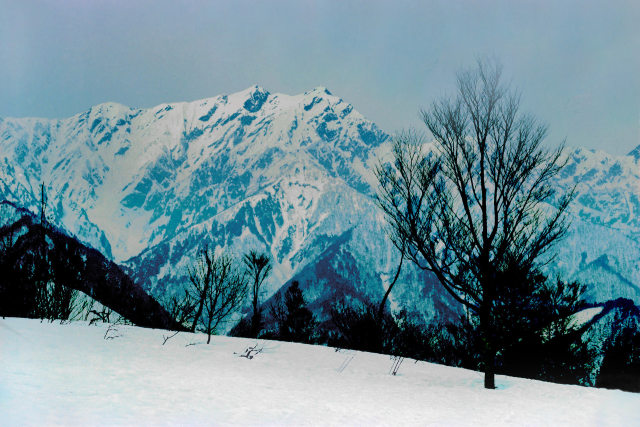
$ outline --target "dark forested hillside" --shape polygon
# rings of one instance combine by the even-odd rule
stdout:
[[[0,306],[1,314],[5,316],[29,316],[37,298],[37,290],[38,282],[53,283],[57,286],[80,291],[120,314],[128,320],[139,326],[173,329],[182,329],[155,300],[151,297],[126,274],[123,269],[96,250],[88,247],[54,227],[37,223],[32,214],[3,201],[3,207],[13,208],[13,216],[21,218],[14,222],[0,227],[0,240],[2,244],[0,251]],[[46,274],[41,274],[43,261],[46,265]]]

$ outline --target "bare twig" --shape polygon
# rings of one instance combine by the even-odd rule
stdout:
[[[259,353],[263,352],[264,348],[262,344],[259,348],[259,343],[257,343],[253,346],[250,346],[246,348],[243,352],[239,353],[237,353],[233,352],[240,357],[242,357],[246,358],[250,360],[254,358]]]
[[[117,328],[115,324],[110,324],[106,331],[104,335],[105,340],[113,339],[123,336],[117,333],[120,331]]]
[[[166,337],[163,333],[163,343],[162,345],[164,346],[168,340],[176,336],[179,332],[180,331],[176,331],[174,334],[167,336]]]

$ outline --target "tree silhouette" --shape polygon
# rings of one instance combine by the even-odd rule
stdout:
[[[191,285],[188,291],[187,300],[195,301],[196,310],[192,322],[191,331],[195,331],[198,327],[208,335],[207,345],[211,342],[211,335],[216,332],[217,328],[225,319],[239,308],[244,299],[246,291],[246,283],[243,275],[234,267],[232,259],[226,255],[216,256],[210,249],[206,248],[199,252],[196,262],[189,270],[189,277]]]
[[[498,275],[510,264],[526,271],[549,260],[548,251],[557,240],[564,236],[568,227],[565,212],[573,196],[573,190],[561,196],[554,192],[551,181],[567,162],[561,161],[563,147],[551,151],[541,146],[547,127],[538,124],[533,117],[519,113],[520,96],[501,85],[501,67],[493,61],[478,61],[477,67],[460,73],[457,80],[457,96],[436,101],[428,111],[422,111],[422,118],[434,139],[433,150],[426,149],[424,137],[415,132],[407,132],[396,138],[393,148],[393,163],[378,165],[376,172],[379,183],[378,202],[390,224],[392,241],[399,249],[405,247],[407,258],[424,270],[433,272],[449,295],[479,316],[486,388],[495,388],[495,369],[496,341],[493,311],[498,289]]]
[[[261,330],[263,325],[262,316],[262,312],[259,299],[261,294],[261,288],[265,280],[270,273],[272,268],[271,261],[267,254],[262,254],[253,250],[243,256],[243,260],[248,274],[251,279],[251,297],[252,311],[250,331],[249,335],[252,337],[257,337]]]
[[[280,316],[279,323],[279,332],[280,338],[286,341],[309,343],[313,342],[313,338],[317,327],[317,323],[312,313],[308,308],[302,292],[297,281],[293,281],[285,293],[284,298],[284,315]]]

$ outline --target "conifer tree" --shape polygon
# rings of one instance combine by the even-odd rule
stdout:
[[[308,308],[298,282],[294,281],[287,290],[284,298],[284,302],[286,313],[279,326],[281,338],[286,341],[303,342],[309,343],[313,341],[315,331],[317,327],[317,323],[312,313]]]

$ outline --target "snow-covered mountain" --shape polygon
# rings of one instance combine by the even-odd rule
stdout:
[[[640,304],[640,158],[633,154],[640,152],[640,146],[626,156],[614,156],[602,151],[594,151],[577,148],[568,152],[568,163],[558,178],[558,187],[563,190],[576,186],[576,198],[570,209],[572,216],[572,227],[568,237],[557,246],[558,261],[550,268],[561,274],[589,285],[589,298],[598,302],[625,296]]]
[[[34,209],[38,205],[40,181],[48,187],[50,215],[66,229],[119,262],[127,264],[146,287],[157,294],[175,291],[185,284],[185,268],[204,244],[240,254],[252,248],[270,253],[276,264],[268,284],[267,295],[294,278],[299,280],[307,298],[313,301],[339,295],[380,299],[400,257],[385,235],[385,221],[372,199],[376,186],[372,166],[389,156],[390,137],[343,100],[321,87],[296,96],[270,93],[257,85],[241,92],[187,103],[164,104],[148,109],[134,109],[112,103],[98,105],[81,114],[62,120],[0,118],[0,196]],[[621,157],[579,149],[568,152],[569,164],[557,182],[561,189],[577,184],[578,196],[572,210],[574,225],[569,237],[561,245],[553,270],[588,283],[591,298],[598,301],[624,296],[640,304],[640,162],[636,151]],[[450,300],[431,278],[407,264],[391,297],[392,307],[409,306],[428,317],[453,315]]]
[[[362,180],[372,149],[389,138],[373,124],[367,121],[348,104],[319,88],[300,96],[272,95],[257,86],[238,93],[189,103],[165,104],[146,110],[137,110],[113,103],[102,104],[66,120],[6,119],[0,122],[0,131],[8,184],[12,193],[24,197],[23,192],[33,193],[41,181],[45,181],[55,205],[55,216],[65,222],[74,223],[73,232],[84,236],[79,224],[85,216],[105,233],[116,259],[123,260],[152,245],[175,236],[183,229],[210,219],[214,215],[274,184],[286,175],[306,176],[315,182],[323,175],[339,178],[353,188],[362,191],[368,187]]]

